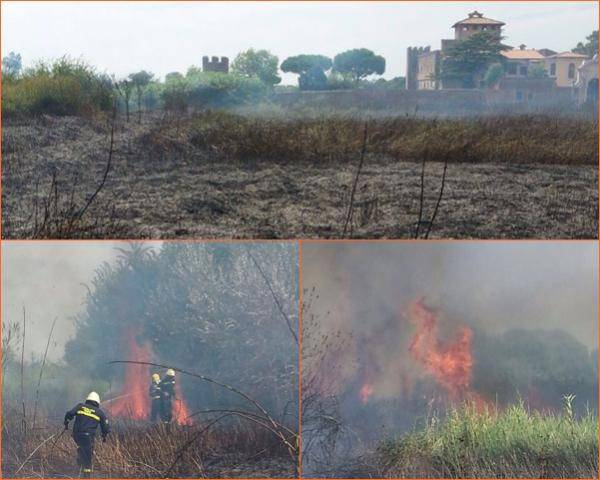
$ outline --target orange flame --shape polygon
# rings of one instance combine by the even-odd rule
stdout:
[[[190,414],[187,406],[183,398],[180,384],[176,382],[175,388],[176,394],[176,398],[174,403],[174,407],[173,416],[175,422],[181,425],[191,425],[192,423],[191,418],[188,418]]]
[[[468,327],[460,327],[453,339],[442,341],[439,337],[438,317],[437,313],[425,306],[422,298],[411,303],[409,310],[409,319],[416,327],[416,332],[411,342],[409,350],[414,359],[422,365],[427,373],[434,377],[437,382],[447,391],[452,399],[457,399],[469,393],[472,376],[473,359],[471,350],[472,332]]]
[[[368,383],[364,383],[360,390],[359,396],[362,403],[365,404],[367,403],[374,392],[374,388],[371,384],[367,382]]]
[[[120,393],[107,409],[112,416],[137,420],[144,420],[148,418],[148,414],[150,410],[150,399],[148,393],[148,380],[150,377],[150,369],[148,365],[127,364],[125,370],[124,383]],[[135,330],[130,326],[126,332],[127,343],[129,354],[127,359],[131,361],[142,361],[147,362],[151,361],[152,355],[149,346],[139,346],[135,338]]]
[[[149,394],[150,370],[149,365],[126,364],[123,386],[121,391],[107,407],[108,413],[117,418],[126,418],[132,420],[149,420],[151,407]],[[149,345],[139,345],[136,340],[136,330],[132,327],[128,327],[125,334],[129,353],[127,360],[134,361],[148,362],[152,361],[152,351]],[[177,382],[176,387],[176,397],[173,414],[174,421],[180,424],[189,424],[189,410],[183,398],[180,386]]]

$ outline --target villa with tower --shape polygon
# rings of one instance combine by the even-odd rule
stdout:
[[[527,103],[542,95],[559,95],[564,97],[569,94],[580,103],[587,101],[597,102],[597,94],[592,93],[597,90],[597,72],[594,68],[598,59],[590,59],[581,54],[570,52],[557,52],[546,48],[538,49],[529,48],[525,45],[520,45],[516,48],[511,48],[502,52],[505,62],[505,72],[491,88],[502,91],[511,96],[513,101]],[[424,47],[408,47],[407,54],[406,88],[410,90],[438,90],[459,89],[463,86],[455,80],[444,80],[439,77],[441,66],[446,50],[456,43],[467,39],[476,33],[489,32],[501,42],[504,22],[485,17],[483,13],[476,11],[468,13],[468,17],[455,23],[452,27],[454,31],[454,39],[441,39],[441,48],[433,51],[430,46]]]

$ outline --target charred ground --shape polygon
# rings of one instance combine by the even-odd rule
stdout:
[[[350,207],[352,211],[346,238],[415,238],[420,217],[420,237],[443,238],[596,238],[597,234],[597,120],[543,115],[463,119],[375,118],[370,120],[332,115],[309,118],[272,118],[208,111],[192,115],[148,115],[140,124],[117,117],[110,166],[104,185],[102,181],[110,152],[111,118],[53,117],[10,119],[3,128],[3,238],[92,238],[96,237],[153,238],[225,237],[230,238],[341,238]],[[83,214],[79,215],[97,189],[98,193]],[[362,169],[357,173],[363,146],[365,151]],[[440,199],[444,165],[447,165],[444,188]],[[356,180],[356,189],[352,202],[352,186]]]

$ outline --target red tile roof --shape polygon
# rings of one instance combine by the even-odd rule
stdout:
[[[456,23],[451,27],[454,28],[461,25],[498,25],[502,26],[506,24],[503,22],[483,17],[483,14],[477,11],[469,13],[468,18],[467,18]]]

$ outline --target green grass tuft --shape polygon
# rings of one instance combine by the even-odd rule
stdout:
[[[598,415],[589,413],[579,418],[573,416],[571,406],[572,397],[565,397],[565,409],[558,413],[543,413],[528,410],[522,403],[511,406],[499,412],[480,412],[468,405],[452,410],[445,419],[432,418],[424,429],[416,430],[401,437],[383,442],[379,447],[377,453],[380,462],[384,465],[387,477],[502,478],[513,477],[534,478],[589,478],[598,476]]]

